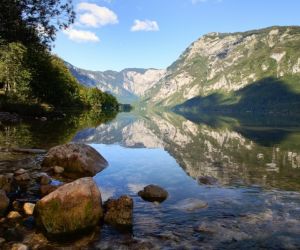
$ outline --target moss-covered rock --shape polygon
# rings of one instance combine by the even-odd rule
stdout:
[[[5,191],[4,191],[0,189],[0,217],[2,217],[5,213],[9,205],[9,200],[7,196],[6,195]]]
[[[35,209],[35,217],[37,226],[45,230],[45,232],[51,235],[58,235],[76,233],[86,229],[92,228],[96,226],[103,215],[102,206],[101,193],[92,178],[86,177],[64,185],[37,202]]]

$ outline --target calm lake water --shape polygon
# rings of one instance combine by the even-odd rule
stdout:
[[[138,240],[149,241],[157,248],[172,249],[253,249],[261,248],[274,249],[300,249],[300,123],[292,119],[265,117],[253,119],[249,117],[236,118],[203,116],[190,116],[185,117],[172,113],[153,113],[149,114],[121,113],[112,121],[103,120],[99,123],[87,122],[87,116],[81,116],[77,119],[42,123],[26,123],[15,126],[1,126],[0,145],[11,145],[49,148],[54,145],[70,141],[88,143],[100,152],[109,161],[109,167],[94,177],[101,190],[103,200],[125,194],[130,195],[134,200],[134,218],[133,237]],[[109,247],[124,249],[128,235],[118,233],[106,226],[101,231],[101,240],[94,243],[93,248],[105,249]],[[143,201],[136,193],[149,184],[157,184],[165,188],[169,193],[169,198],[160,205]],[[218,179],[217,185],[203,185],[197,179],[202,176],[209,176]]]

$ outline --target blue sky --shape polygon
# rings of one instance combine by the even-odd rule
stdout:
[[[65,60],[81,68],[93,70],[119,70],[130,67],[147,68],[166,68],[195,40],[208,32],[230,32],[243,31],[277,25],[300,25],[300,0],[295,0],[73,0],[77,13],[76,23],[68,30],[59,32],[53,51]]]

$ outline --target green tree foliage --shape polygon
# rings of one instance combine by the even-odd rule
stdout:
[[[6,94],[11,98],[15,98],[19,100],[24,101],[28,99],[32,94],[30,85],[31,77],[30,69],[28,67],[25,62],[27,54],[27,50],[26,47],[19,43],[11,43],[7,45],[2,45],[0,49],[0,81],[3,85]]]
[[[51,42],[55,40],[55,35],[58,29],[67,28],[74,20],[75,14],[73,10],[72,0],[2,0],[0,3],[0,37],[1,41],[0,52],[0,103],[2,107],[9,107],[10,109],[14,106],[21,107],[25,104],[39,106],[41,103],[54,108],[71,107],[92,107],[97,110],[118,110],[118,104],[114,97],[97,89],[88,89],[80,85],[67,68],[62,60],[50,53]]]
[[[33,44],[36,46],[41,44],[49,46],[55,38],[55,35],[58,29],[65,28],[74,22],[75,14],[73,10],[72,0],[1,0],[0,5],[0,36],[8,42],[20,42],[27,46]]]

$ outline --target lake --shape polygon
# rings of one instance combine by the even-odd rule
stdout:
[[[276,249],[300,249],[300,123],[292,118],[286,117],[230,117],[207,115],[180,115],[170,112],[152,112],[140,114],[134,113],[119,113],[115,118],[105,119],[95,122],[84,114],[79,116],[58,121],[35,122],[26,122],[16,125],[2,125],[0,131],[0,145],[8,147],[12,146],[46,148],[71,141],[89,144],[101,153],[109,161],[109,166],[94,177],[101,191],[103,200],[125,194],[130,195],[134,201],[134,221],[132,234],[120,233],[107,226],[102,227],[98,240],[93,243],[91,247],[101,249],[115,248],[126,249],[129,238],[152,244],[150,248],[169,249],[255,249],[259,248]],[[168,200],[160,204],[143,201],[136,193],[149,184],[158,184],[169,192]],[[201,184],[201,177],[211,177],[216,183],[209,185]],[[2,154],[1,160],[5,160],[6,155]]]

